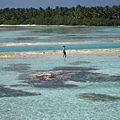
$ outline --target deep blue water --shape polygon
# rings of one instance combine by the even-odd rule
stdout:
[[[23,46],[0,46],[0,52],[17,52],[26,51],[30,51],[45,50],[61,50],[63,45],[61,44],[62,45],[58,44],[60,45],[37,45]],[[120,43],[103,43],[99,44],[66,44],[66,48],[69,49],[90,49],[105,48],[120,48]]]

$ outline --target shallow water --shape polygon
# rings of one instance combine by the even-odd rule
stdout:
[[[20,26],[22,27],[17,26],[19,27],[0,27],[0,42],[20,42],[40,42],[110,42],[115,40],[119,40],[120,38],[120,27],[94,27],[80,26],[76,27],[72,26],[40,26],[30,27],[32,26],[27,27],[23,26],[25,27]]]
[[[66,59],[62,59],[62,54],[48,55],[33,55],[25,57],[0,58],[0,119],[3,120],[61,120],[100,120],[119,120],[120,118],[119,113],[120,115],[120,53],[116,54],[83,54],[81,55],[69,54]],[[37,43],[38,42],[56,42],[65,41],[69,42],[78,41],[84,41],[98,43],[104,43],[106,44],[114,42],[120,38],[119,32],[120,32],[119,27],[65,27],[67,26],[57,27],[50,26],[48,27],[0,27],[0,42],[6,43],[10,42],[14,43],[23,42]],[[59,76],[55,78],[51,78],[51,81],[46,81],[38,79],[32,76],[33,74],[52,71],[52,72],[61,71],[68,71],[71,73]]]
[[[15,52],[26,51],[45,50],[61,50],[62,46],[65,45],[67,49],[89,49],[94,48],[92,49],[101,48],[120,48],[120,43],[115,41],[120,40],[120,31],[119,27],[89,27],[83,26],[85,27],[79,26],[80,27],[66,26],[42,26],[30,27],[32,26],[26,27],[15,26],[13,27],[1,27],[0,30],[0,43],[14,43],[14,46],[0,46],[0,52],[6,52],[17,51]],[[48,43],[55,42],[61,42],[62,44],[44,45],[39,45],[41,43]],[[30,44],[29,46],[22,45],[23,43]],[[31,43],[34,43],[39,44],[37,45],[32,45]],[[72,43],[73,44],[64,43],[66,42]],[[79,44],[76,44],[76,42],[79,42]],[[21,43],[21,44],[19,47],[18,44]]]
[[[0,52],[18,52],[27,51],[31,51],[46,50],[61,50],[61,49],[63,45],[64,44],[61,44],[57,45],[36,45],[22,46],[1,46],[0,48]],[[101,49],[106,48],[104,49],[109,48],[120,48],[120,43],[104,43],[100,44],[101,43],[97,44],[71,44],[73,45],[69,44],[65,44],[67,48],[67,50],[76,49],[76,50],[79,49],[95,49],[99,48]]]
[[[0,64],[0,83],[5,89],[6,87],[11,89],[37,93],[41,93],[41,95],[31,96],[24,96],[12,97],[12,92],[10,97],[1,97],[0,100],[0,115],[2,120],[17,119],[17,120],[28,119],[46,120],[53,119],[51,120],[58,119],[56,120],[63,119],[67,119],[74,120],[80,119],[97,120],[106,119],[110,120],[114,119],[115,120],[119,120],[120,108],[120,80],[118,76],[120,76],[120,66],[119,61],[120,59],[119,54],[117,55],[68,55],[65,61],[61,55],[47,55],[33,56],[21,58],[11,58],[1,59]],[[79,75],[73,76],[70,78],[62,79],[62,83],[56,82],[60,84],[58,85],[53,83],[50,86],[49,82],[44,85],[39,81],[27,79],[24,75],[26,75],[37,72],[49,70],[55,70],[64,69],[70,69],[74,70],[76,69],[82,71]],[[105,95],[104,99],[99,99],[103,96],[101,95]],[[86,93],[88,94],[84,97],[81,97]],[[86,71],[87,75],[85,73]]]

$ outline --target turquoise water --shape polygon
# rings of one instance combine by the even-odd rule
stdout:
[[[27,51],[31,51],[46,50],[61,50],[61,49],[63,45],[64,44],[61,44],[57,45],[36,45],[22,46],[1,46],[0,48],[0,52],[18,52]],[[76,49],[92,49],[103,48],[107,48],[105,49],[110,48],[120,48],[120,43],[104,43],[100,44],[100,43],[98,44],[71,44],[73,45],[69,44],[65,44],[67,49],[67,50]]]
[[[62,54],[54,55],[33,55],[25,57],[4,58],[0,58],[0,119],[3,120],[69,120],[119,120],[120,118],[119,113],[120,115],[120,53],[116,54],[99,54],[93,55],[89,54],[75,55],[76,54],[67,55],[66,59],[62,59]],[[115,41],[119,39],[119,27],[67,27],[63,27],[2,27],[0,34],[2,37],[0,38],[1,42],[5,43],[12,42],[16,43],[19,42],[41,42],[55,41],[55,35],[59,42],[62,40],[67,42],[72,41],[93,41],[97,44],[103,42],[106,44]],[[68,70],[74,73],[67,75],[60,76],[57,78],[53,79],[50,81],[45,81],[37,79],[31,75],[36,73],[54,71]],[[92,37],[89,39],[87,38],[87,34]],[[36,95],[30,95],[30,93],[36,93]],[[20,36],[25,38],[21,40]],[[75,33],[74,40],[72,38]],[[107,35],[111,35],[107,39]],[[84,39],[80,37],[80,36],[84,36]],[[35,41],[31,39],[34,37]],[[35,36],[38,34],[37,38]],[[78,33],[75,32],[78,31]]]
[[[67,49],[77,49],[102,48],[120,48],[120,43],[119,43],[115,41],[120,39],[120,27],[81,27],[63,26],[48,26],[44,27],[40,26],[34,27],[19,27],[15,26],[17,27],[1,27],[0,30],[0,43],[14,43],[15,46],[4,46],[0,47],[0,52],[5,52],[14,51],[18,52],[19,51],[31,51],[40,50],[61,50],[63,44],[45,45],[39,45],[19,46],[16,44],[21,43],[43,43],[50,42],[48,43],[55,42],[61,42],[65,44]],[[67,44],[64,42],[79,42],[83,44]]]
[[[41,93],[41,95],[35,96],[25,96],[11,97],[0,97],[0,112],[1,120],[7,120],[14,119],[18,120],[27,119],[47,120],[52,119],[52,120],[56,119],[58,120],[63,119],[68,120],[66,119],[74,120],[72,119],[79,120],[77,119],[99,120],[103,119],[110,120],[119,120],[120,108],[120,100],[116,100],[106,99],[102,101],[100,100],[95,100],[84,98],[78,96],[85,93],[91,94],[92,93],[99,94],[103,94],[112,96],[116,96],[120,97],[120,78],[119,80],[120,72],[120,66],[119,62],[120,58],[119,55],[79,55],[81,56],[75,55],[71,55],[67,56],[66,61],[63,60],[62,55],[42,55],[38,56],[33,56],[22,58],[11,58],[1,59],[0,64],[0,81],[1,85],[5,85],[4,88],[8,88],[16,90],[21,90],[30,92]],[[80,78],[78,75],[78,80],[70,78],[63,81],[62,85],[59,86],[55,85],[49,86],[49,82],[47,87],[40,85],[36,82],[30,81],[23,76],[28,74],[40,71],[52,70],[57,67],[58,68],[64,67],[63,68],[71,67],[76,68],[80,67],[80,70],[87,68],[93,68],[88,72],[89,76],[85,76],[82,81],[81,79],[83,73],[81,73]],[[100,77],[101,77],[101,81],[95,81]],[[21,69],[25,67],[27,69]],[[97,73],[99,73],[99,77]]]
[[[13,43],[26,42],[28,43],[33,42],[110,42],[115,40],[119,40],[120,38],[120,27],[91,27],[83,26],[78,27],[70,26],[46,26],[24,27],[20,26],[22,27],[0,27],[0,42],[15,42]]]

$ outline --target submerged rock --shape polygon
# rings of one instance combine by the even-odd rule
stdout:
[[[54,80],[51,78],[55,78],[61,75],[63,75],[68,74],[73,72],[69,71],[48,71],[50,72],[46,72],[38,73],[36,76],[36,78],[39,78],[41,80]]]
[[[45,73],[41,74],[37,74],[36,77],[43,80],[50,80],[50,78],[54,78],[56,76],[54,74],[48,73],[43,74]]]

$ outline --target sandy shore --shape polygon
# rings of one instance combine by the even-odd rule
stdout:
[[[10,27],[14,26],[12,27],[17,26],[49,26],[47,25],[38,25],[32,24],[28,24],[22,25],[24,24],[16,25],[11,25],[1,24],[0,26],[6,27],[9,26],[7,27],[12,26]],[[51,26],[52,26],[52,25],[51,24]]]
[[[0,58],[16,57],[26,57],[32,55],[45,55],[49,54],[47,55],[52,54],[61,54],[62,56],[62,50],[47,50],[45,51],[35,51],[21,52],[0,52]],[[120,54],[120,48],[114,48],[112,49],[87,49],[73,50],[67,50],[67,54],[69,55],[70,54]]]
[[[7,42],[9,43],[0,43],[0,46],[24,46],[28,45],[26,46],[31,45],[53,45],[62,44],[60,45],[69,44],[85,44],[96,43],[94,42],[44,42],[30,43],[13,43]]]
[[[17,26],[24,26],[22,27],[27,26],[27,27],[32,26],[62,26],[60,27],[65,26],[75,27],[84,26],[85,27],[87,25],[75,25],[77,26],[69,25],[42,25],[30,24],[23,24],[15,25],[11,25],[1,24],[0,26],[3,27],[10,27],[14,26],[12,27]]]

